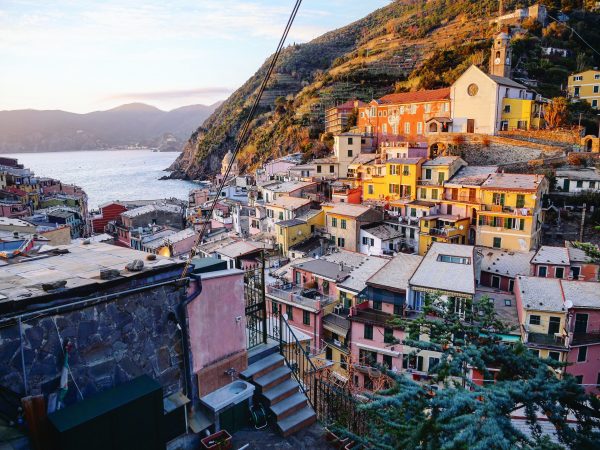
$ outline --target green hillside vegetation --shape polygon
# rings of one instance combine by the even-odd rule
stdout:
[[[306,157],[322,155],[330,150],[331,140],[323,137],[325,109],[353,98],[369,101],[391,92],[449,86],[471,63],[487,69],[491,39],[497,29],[488,22],[495,14],[499,3],[495,0],[398,0],[345,27],[328,33],[308,43],[291,45],[284,49],[252,126],[252,132],[239,157],[240,168],[252,170],[268,159],[298,151],[303,152]],[[544,30],[530,22],[525,33],[514,40],[515,59],[519,75],[539,79],[541,95],[552,97],[559,94],[561,85],[566,85],[567,74],[580,67],[600,66],[599,58],[563,25],[554,24]],[[234,148],[238,131],[248,114],[269,60],[191,136],[183,154],[173,166],[175,177],[202,178],[218,172],[224,154]],[[584,1],[546,1],[550,8],[560,7],[571,14],[570,25],[590,42],[600,42],[598,15],[576,11],[586,5]],[[541,46],[568,47],[572,52],[568,58],[542,57]],[[505,8],[508,12],[517,6],[529,6],[533,1],[505,1]],[[549,12],[555,17],[557,13],[554,9]]]

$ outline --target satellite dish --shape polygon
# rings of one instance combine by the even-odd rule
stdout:
[[[571,300],[567,300],[566,302],[565,300],[565,306],[567,309],[571,309],[573,306],[573,302]]]

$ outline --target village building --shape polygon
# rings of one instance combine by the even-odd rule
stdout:
[[[600,109],[600,70],[594,69],[572,74],[568,78],[568,91],[569,97],[573,99],[573,101],[584,101],[590,104],[595,109]]]
[[[361,226],[367,224],[380,221],[384,218],[384,213],[366,206],[341,203],[336,204],[324,204],[323,208],[325,212],[325,227],[331,243],[341,249],[358,252],[360,248],[360,234]]]
[[[600,192],[600,170],[593,168],[582,168],[574,169],[558,169],[555,174],[557,191],[572,194],[579,194],[587,191],[594,192]]]
[[[481,253],[481,268],[480,285],[505,292],[514,292],[515,280],[518,275],[530,275],[530,263],[535,253],[534,251],[526,252],[509,251],[505,250],[486,247],[476,247],[476,251]]]
[[[600,265],[587,256],[583,250],[573,247],[567,244],[565,247],[541,246],[531,260],[531,264],[530,275],[545,278],[554,278],[579,281],[584,281],[597,282],[598,278]]]
[[[350,125],[348,119],[354,112],[365,105],[365,103],[359,100],[350,100],[337,106],[331,107],[325,110],[325,133],[339,134],[347,130]]]

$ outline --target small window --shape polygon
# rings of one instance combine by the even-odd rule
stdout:
[[[346,229],[346,219],[341,219],[340,225],[341,229]]]
[[[333,217],[331,219],[331,226],[333,227],[337,227],[337,218]]]
[[[317,165],[317,173],[321,173],[322,171],[322,167],[319,165]]]
[[[583,186],[583,181],[577,181],[576,183],[576,187],[578,188],[582,188]]]
[[[539,266],[538,269],[538,277],[547,277],[547,267],[545,266]]]
[[[529,322],[530,325],[540,325],[541,323],[541,317],[538,315],[530,315]]]
[[[394,304],[393,310],[393,314],[398,316],[402,315],[402,305],[396,304]]]
[[[367,339],[372,340],[373,338],[373,326],[369,324],[365,324],[364,327],[364,336],[363,334],[364,339]]]
[[[385,328],[384,331],[384,343],[394,343],[393,329],[391,328]]]
[[[552,351],[548,353],[548,357],[556,361],[560,361],[560,353],[558,352],[554,352]]]
[[[278,308],[278,303],[274,302],[272,302],[272,312],[273,314],[277,314],[279,309]]]
[[[289,321],[293,321],[293,307],[290,305],[286,305],[286,313]]]
[[[303,311],[303,324],[306,325],[310,325],[310,312],[308,311]]]
[[[393,369],[392,368],[392,356],[390,355],[383,355],[383,359],[382,364],[389,370]]]
[[[560,279],[564,278],[564,268],[560,267],[556,267],[558,268],[555,268],[555,278],[560,278]]]
[[[511,306],[512,304],[511,299],[505,299],[504,302],[505,306]]]
[[[587,346],[581,346],[583,347],[579,347],[578,351],[577,362],[585,362],[587,358]]]
[[[501,248],[501,244],[502,240],[500,237],[494,237],[493,240],[493,248]]]
[[[583,383],[583,375],[577,375],[574,377],[577,383],[577,384],[582,385]]]
[[[382,302],[380,301],[374,300],[373,303],[373,309],[375,310],[382,311]]]
[[[370,185],[367,185],[367,191],[369,195],[373,195],[374,193],[374,186],[372,184],[368,184]]]
[[[348,139],[348,145],[353,145],[353,139],[354,138],[350,137]]]
[[[330,173],[334,173],[334,166],[332,165],[329,166],[329,171]]]

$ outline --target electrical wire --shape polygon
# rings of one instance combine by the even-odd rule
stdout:
[[[228,178],[233,165],[243,144],[247,139],[251,123],[259,106],[262,96],[280,55],[298,11],[302,3],[302,0],[296,0],[295,4],[279,42],[276,50],[272,58],[261,84],[253,105],[244,123],[233,153],[233,155],[217,191],[216,195],[212,203],[210,210],[209,218],[212,217],[215,208],[220,199],[222,191]],[[184,267],[182,272],[181,279],[186,277],[190,267],[193,258],[196,254],[197,248],[203,240],[209,222],[205,220]]]
[[[571,27],[565,22],[560,20],[553,17],[546,13],[547,17],[548,17],[558,23],[562,23],[563,24],[580,38],[582,42],[586,44],[591,50],[600,56],[600,52],[597,50],[582,37],[576,30]]]

